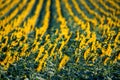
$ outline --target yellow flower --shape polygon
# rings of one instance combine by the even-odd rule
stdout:
[[[115,42],[120,43],[119,36],[120,38],[120,32],[119,32],[116,37],[115,40]]]
[[[54,53],[55,47],[56,49],[57,44],[55,42],[54,46],[51,51],[50,55],[51,57]]]
[[[42,46],[41,45],[40,50],[35,60],[36,61],[38,61],[40,57],[44,51],[44,47]]]
[[[108,49],[107,47],[106,56],[107,54],[110,58],[112,51],[112,49],[110,44],[108,44]]]
[[[75,40],[79,40],[79,34],[80,36],[79,29],[76,34],[77,34],[77,36]]]
[[[120,52],[117,58],[119,61],[120,59]]]
[[[61,61],[59,65],[58,70],[61,70],[69,60],[70,58],[66,55],[65,54]]]
[[[42,60],[40,60],[38,67],[36,69],[38,72],[42,70],[42,68],[44,61]]]
[[[84,53],[84,59],[86,60],[88,56],[88,55],[90,52],[90,48],[88,48]]]
[[[46,64],[45,60],[46,60],[48,56],[48,52],[46,51],[44,52],[46,53],[40,61],[39,59],[39,64],[36,70],[38,71],[38,72],[42,70],[43,66],[44,68]]]
[[[106,65],[108,60],[111,58],[107,57],[104,61],[104,65]]]

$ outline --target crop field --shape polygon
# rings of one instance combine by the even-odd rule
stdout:
[[[0,0],[0,80],[119,80],[120,78],[120,0]]]

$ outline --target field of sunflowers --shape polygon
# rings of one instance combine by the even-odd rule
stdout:
[[[120,78],[120,0],[0,0],[0,80],[119,80]]]

